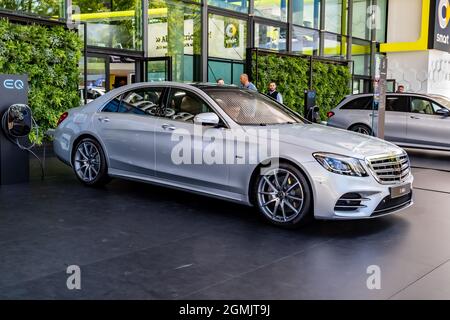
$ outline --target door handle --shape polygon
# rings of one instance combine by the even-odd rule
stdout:
[[[110,119],[106,117],[100,117],[97,119],[101,122],[105,122],[104,123],[110,122]]]
[[[168,130],[172,131],[176,129],[176,127],[172,125],[167,124],[163,124],[162,127],[164,130]]]
[[[378,114],[369,114],[369,117],[378,117]]]
[[[412,119],[420,119],[420,117],[412,116],[409,117]]]

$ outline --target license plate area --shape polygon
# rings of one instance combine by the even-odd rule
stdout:
[[[391,187],[390,190],[390,195],[392,199],[398,198],[408,194],[411,192],[411,183],[395,187]]]

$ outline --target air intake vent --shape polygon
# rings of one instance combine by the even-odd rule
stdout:
[[[362,208],[366,208],[366,207],[363,203],[364,201],[368,201],[370,199],[364,198],[359,194],[357,193],[348,193],[344,195],[337,201],[337,202],[335,206],[335,211],[346,212],[357,211],[357,210]]]

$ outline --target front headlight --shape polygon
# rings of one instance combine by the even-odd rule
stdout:
[[[334,173],[348,176],[363,177],[369,176],[368,175],[362,164],[360,160],[355,158],[335,154],[323,153],[314,153],[313,155],[316,160],[327,170]]]

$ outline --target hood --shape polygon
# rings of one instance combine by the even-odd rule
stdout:
[[[322,125],[312,124],[287,124],[285,125],[275,125],[260,127],[256,130],[278,129],[279,135],[280,143],[288,144],[311,150],[311,153],[316,152],[324,152],[333,153],[363,159],[370,156],[402,153],[402,149],[392,144],[381,139],[364,135],[346,130],[333,128]]]

